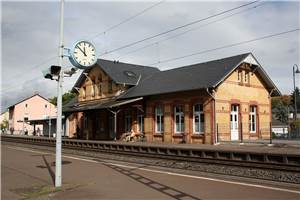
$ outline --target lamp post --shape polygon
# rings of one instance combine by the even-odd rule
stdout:
[[[294,120],[297,120],[297,99],[296,92],[295,79],[295,75],[296,73],[300,73],[299,69],[297,64],[294,64],[293,67],[293,76],[294,92]]]

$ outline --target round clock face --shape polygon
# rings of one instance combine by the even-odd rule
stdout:
[[[73,49],[72,56],[76,66],[80,68],[85,68],[91,66],[95,64],[97,59],[96,58],[96,51],[94,45],[87,41],[80,41],[76,43]]]

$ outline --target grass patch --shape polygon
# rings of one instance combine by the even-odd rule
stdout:
[[[49,186],[43,186],[39,187],[27,188],[20,189],[18,190],[23,190],[22,195],[23,193],[23,197],[18,200],[27,200],[35,198],[46,195],[53,194],[59,192],[69,191],[75,189],[79,187],[86,186],[86,184],[64,184],[63,187],[55,188],[57,187]]]
[[[54,193],[61,191],[61,188],[50,187],[48,186],[45,186],[38,188],[34,191],[29,192],[24,194],[24,198],[23,196],[20,200],[27,200],[41,196],[49,194]]]

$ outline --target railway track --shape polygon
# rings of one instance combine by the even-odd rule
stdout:
[[[97,157],[97,154],[101,153],[127,157],[135,162],[140,162],[167,167],[178,168],[213,173],[261,179],[300,184],[300,154],[294,154],[267,152],[237,151],[221,149],[205,148],[189,148],[186,146],[171,146],[142,143],[106,142],[108,141],[92,141],[68,139],[63,139],[62,142],[63,149],[88,154]],[[0,140],[7,142],[19,143],[42,146],[55,147],[55,139],[51,138],[31,137],[23,137],[2,135]]]

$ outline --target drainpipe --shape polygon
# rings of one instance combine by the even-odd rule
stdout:
[[[217,139],[216,132],[216,116],[215,103],[215,99],[214,94],[215,92],[213,88],[212,93],[209,92],[209,88],[206,88],[207,93],[210,95],[213,100],[213,112],[214,116],[213,121],[214,119],[213,126],[213,130],[214,138],[213,143],[214,145],[218,145],[219,143]]]

